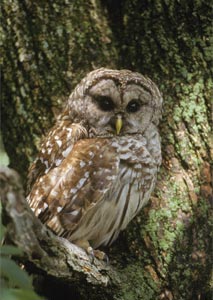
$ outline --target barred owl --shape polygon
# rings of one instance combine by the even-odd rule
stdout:
[[[160,138],[157,127],[161,116],[162,98],[157,86],[149,79],[140,74],[125,70],[113,70],[102,68],[88,74],[73,91],[68,100],[65,109],[59,116],[55,125],[44,140],[37,158],[30,168],[29,181],[30,192],[28,196],[28,201],[36,216],[57,234],[64,237],[88,251],[95,249],[101,245],[109,245],[116,239],[120,231],[125,229],[127,225],[148,201],[155,185],[158,169],[161,163],[161,153]]]

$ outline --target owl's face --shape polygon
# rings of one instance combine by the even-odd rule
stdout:
[[[121,91],[121,86],[117,85],[113,80],[107,79],[109,80],[103,80],[95,85],[88,91],[88,95],[85,97],[88,104],[87,109],[87,116],[90,116],[89,119],[90,126],[95,129],[98,135],[113,134],[121,134],[119,135],[143,132],[151,121],[153,114],[153,108],[149,105],[151,102],[151,94],[140,86],[133,84],[127,85],[125,89]]]
[[[71,99],[70,103],[73,107],[75,111],[75,115],[79,113],[76,110],[80,108],[79,115],[86,121],[89,126],[97,136],[126,135],[126,134],[143,133],[148,127],[151,122],[158,122],[159,116],[159,109],[161,109],[162,100],[159,91],[152,81],[137,73],[125,70],[118,71],[114,70],[100,69],[102,71],[100,78],[96,77],[91,79],[91,83],[83,89],[83,94],[80,101],[78,100]],[[87,76],[82,83],[86,82]],[[91,72],[88,77],[94,73],[95,72]],[[76,91],[80,90],[79,85]],[[106,73],[103,75],[103,70]]]

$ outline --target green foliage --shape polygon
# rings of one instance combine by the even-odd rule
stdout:
[[[7,300],[37,300],[41,299],[33,290],[25,289],[15,289],[9,288],[11,289],[4,289],[3,287],[2,294],[2,299]]]
[[[5,151],[2,139],[2,135],[0,130],[0,165],[8,166],[9,164],[9,159],[6,152]]]
[[[8,245],[2,245],[3,243],[6,230],[0,219],[0,260],[1,274],[0,279],[1,291],[0,295],[2,300],[37,300],[42,299],[33,291],[32,280],[31,278],[25,270],[21,269],[19,265],[10,257],[13,256],[19,256],[23,254],[21,250],[14,246]],[[1,212],[1,205],[0,207],[0,214]]]

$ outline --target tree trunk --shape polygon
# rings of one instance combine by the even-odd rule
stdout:
[[[110,299],[165,299],[172,300],[211,299],[210,275],[211,269],[211,247],[210,200],[212,192],[210,167],[211,153],[209,136],[210,130],[210,93],[212,86],[210,67],[211,63],[210,35],[211,29],[211,4],[207,1],[150,0],[100,1],[96,0],[82,1],[58,0],[50,2],[44,1],[15,0],[11,2],[4,0],[2,5],[3,23],[3,33],[2,132],[4,143],[10,159],[10,166],[18,171],[25,182],[28,167],[39,147],[40,138],[54,122],[54,118],[78,81],[89,71],[101,66],[132,69],[148,75],[157,83],[164,96],[164,109],[161,127],[163,161],[156,189],[148,205],[132,222],[108,251],[112,267],[120,284],[115,283],[113,278],[106,288],[101,283],[93,288],[94,284],[86,285],[84,278],[76,284],[75,280],[70,279],[64,283],[56,275],[46,276],[43,272],[42,282],[48,282],[49,288],[42,287],[39,291],[52,299],[61,299],[50,286],[56,285],[58,290],[67,290],[78,299]],[[37,275],[42,267],[37,266],[33,272]],[[86,293],[85,285],[90,292]]]

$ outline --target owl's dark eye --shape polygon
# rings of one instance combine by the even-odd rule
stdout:
[[[115,105],[111,98],[107,96],[99,96],[95,97],[95,99],[98,104],[99,108],[103,111],[107,112],[112,111],[115,107]]]
[[[128,104],[126,108],[127,112],[132,113],[134,113],[140,110],[141,106],[141,102],[139,100],[135,99],[131,100]]]

